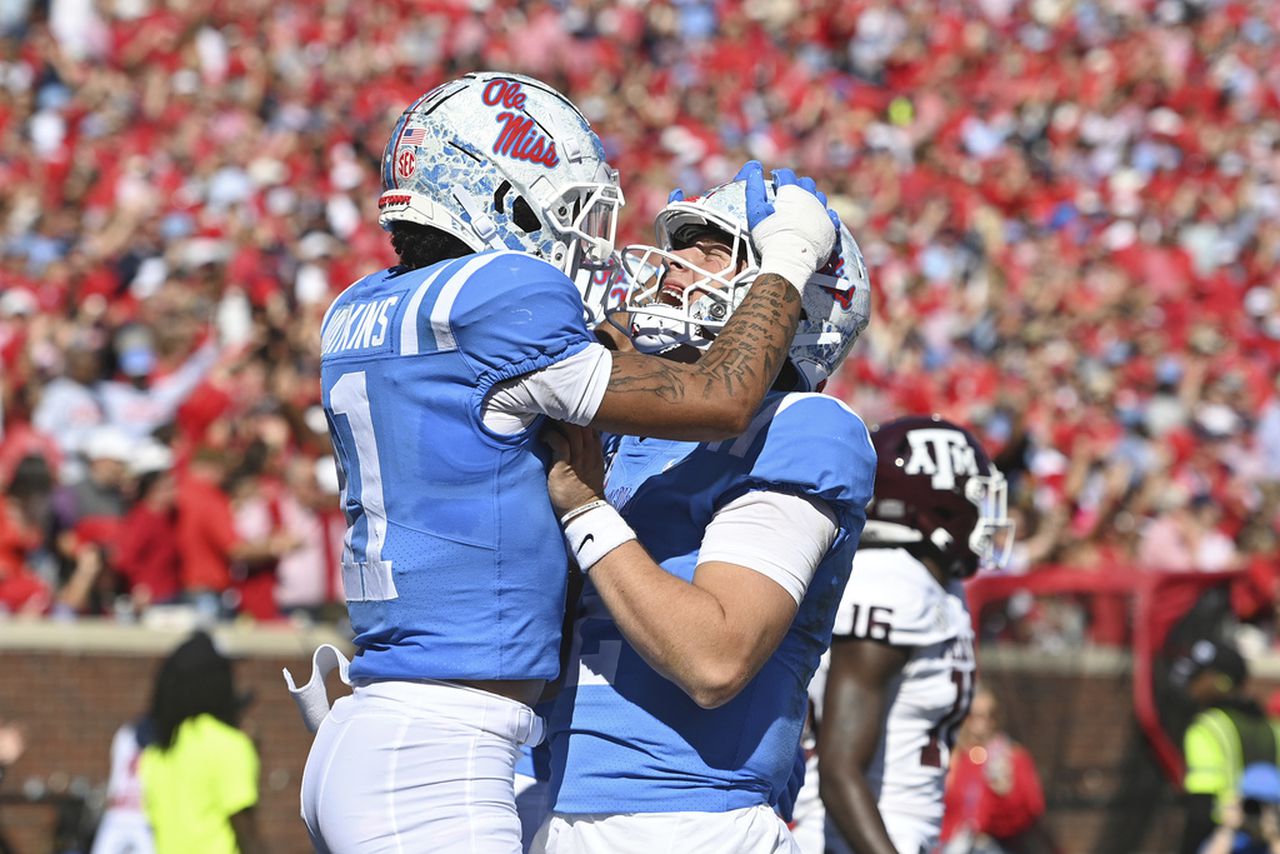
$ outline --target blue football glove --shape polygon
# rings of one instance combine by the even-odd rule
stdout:
[[[669,204],[674,202],[683,201],[685,197],[682,189],[676,188],[671,190],[668,197],[667,202]]]
[[[835,240],[831,256],[826,264],[820,265],[819,270],[830,268],[838,270],[841,263],[842,256],[841,221],[837,213],[828,206],[827,214],[832,223],[835,230]],[[817,193],[818,197],[826,204],[826,200],[822,193]]]
[[[816,184],[811,180],[809,180],[809,187],[805,187],[801,179],[797,178],[793,170],[784,168],[772,170],[773,182],[775,192],[783,186],[788,185],[796,185],[811,192],[816,192]]]
[[[759,161],[751,160],[744,164],[735,176],[733,180],[737,181],[741,180],[745,181],[746,209],[749,229],[753,230],[761,222],[774,212],[774,205],[767,199],[763,168]]]

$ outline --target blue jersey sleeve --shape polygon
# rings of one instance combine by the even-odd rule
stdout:
[[[585,326],[583,301],[576,287],[559,269],[535,257],[517,252],[498,252],[474,274],[457,295],[448,320],[457,346],[476,370],[478,386],[485,389],[497,382],[544,368],[578,352],[596,340]]]
[[[719,507],[752,490],[790,491],[823,499],[842,520],[856,519],[858,531],[865,518],[865,508],[873,493],[876,455],[864,422],[840,400],[821,394],[794,393],[770,398],[750,429],[736,443],[749,442],[743,449],[743,467],[738,476],[727,482],[715,503]]]

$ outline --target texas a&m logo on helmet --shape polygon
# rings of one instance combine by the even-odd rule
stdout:
[[[871,435],[878,456],[875,489],[861,543],[866,547],[904,547],[921,550],[941,560],[947,573],[965,578],[981,568],[1001,568],[1007,563],[1013,538],[1013,524],[1007,517],[1007,483],[976,438],[968,430],[938,417],[913,416],[896,420],[877,427]]]

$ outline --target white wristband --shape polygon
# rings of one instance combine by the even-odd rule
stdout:
[[[584,573],[607,554],[624,543],[636,539],[636,535],[614,508],[605,503],[570,518],[564,526],[564,537],[570,553]]]

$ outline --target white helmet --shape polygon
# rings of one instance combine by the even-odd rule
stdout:
[[[383,191],[379,200],[379,224],[386,230],[397,220],[431,226],[453,235],[475,251],[510,248],[540,256],[573,277],[580,268],[604,265],[613,251],[618,210],[624,202],[615,171],[606,163],[601,143],[577,108],[555,89],[531,77],[510,73],[477,72],[438,86],[415,101],[399,118],[383,154]]]
[[[625,307],[630,314],[630,334],[637,349],[650,353],[663,353],[685,345],[706,350],[742,301],[758,274],[760,257],[751,241],[746,208],[746,180],[736,180],[710,189],[704,195],[670,202],[655,218],[656,246],[636,245],[624,248],[621,259],[630,284]],[[838,247],[827,265],[815,273],[803,291],[801,319],[788,355],[804,391],[817,391],[841,363],[870,319],[870,285],[864,259],[851,233],[841,224]],[[675,256],[672,251],[688,244],[680,235],[689,227],[721,230],[729,237],[731,258],[723,273],[711,273]],[[700,279],[684,290],[677,305],[663,303],[657,297],[668,266],[673,261],[695,273]],[[766,185],[767,198],[772,199],[773,187]]]

